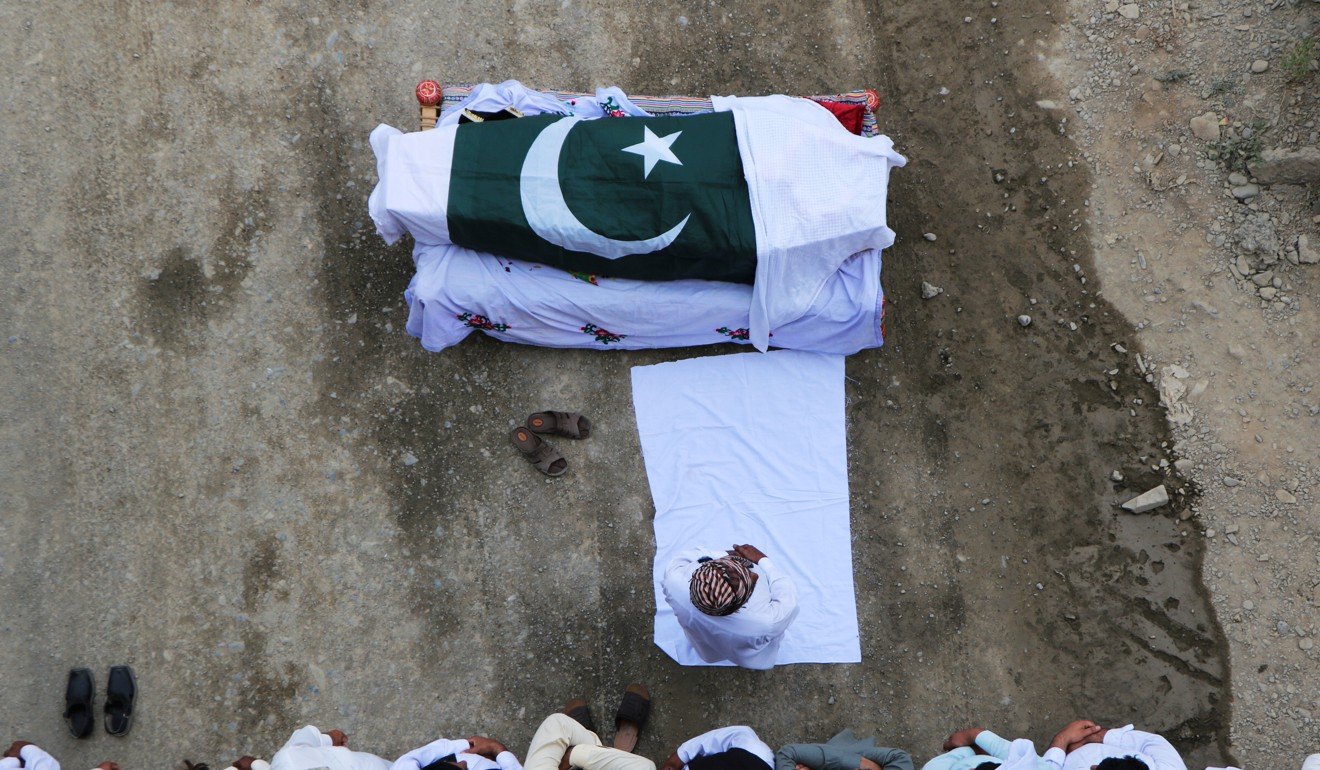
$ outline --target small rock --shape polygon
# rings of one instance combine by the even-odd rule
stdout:
[[[1119,482],[1123,481],[1124,477],[1120,471],[1116,469],[1111,472],[1110,476],[1111,480],[1115,482]]]
[[[1263,59],[1259,59],[1252,62],[1250,66],[1250,72],[1258,74],[1263,73],[1269,69],[1269,62]]]
[[[1302,234],[1297,237],[1296,248],[1298,262],[1302,264],[1313,264],[1320,263],[1320,250],[1311,245],[1309,235]]]
[[[1031,325],[1032,321],[1031,316],[1024,314],[1017,316],[1017,321],[1021,327],[1027,327]]]
[[[1126,4],[1120,5],[1117,11],[1122,17],[1129,19],[1137,19],[1140,15],[1140,7],[1135,3],[1128,3]]]
[[[1184,476],[1188,475],[1195,465],[1192,460],[1188,458],[1180,458],[1173,463],[1175,470],[1180,474]]]
[[[410,452],[407,452],[402,456],[401,461],[403,465],[410,467],[416,465],[420,459]]]
[[[1196,138],[1203,141],[1218,141],[1220,137],[1219,118],[1214,112],[1208,112],[1190,119],[1190,129]]]
[[[1234,477],[1228,476],[1223,476],[1222,479],[1222,483],[1227,487],[1236,487],[1242,484],[1242,481]]]
[[[1232,524],[1225,526],[1224,530],[1226,534],[1232,534],[1237,533],[1240,529],[1239,525]]]
[[[1236,171],[1228,174],[1228,184],[1231,186],[1239,186],[1249,183],[1250,179],[1247,175]]]
[[[1313,641],[1309,638],[1301,638],[1298,642],[1298,648],[1304,651],[1310,651],[1313,647]]]
[[[1255,608],[1254,602],[1248,599],[1243,601],[1242,606],[1244,610],[1250,611]]]
[[[925,281],[922,281],[921,286],[921,294],[923,299],[930,299],[935,297],[944,292],[944,288],[936,286]]]
[[[1290,504],[1296,504],[1297,498],[1285,489],[1277,489],[1275,492],[1275,496],[1281,503]]]
[[[1250,281],[1258,287],[1270,286],[1275,275],[1272,270],[1267,270],[1251,276]]]
[[[1166,488],[1161,484],[1122,504],[1122,508],[1133,513],[1141,513],[1149,511],[1167,504],[1170,499]]]
[[[1240,185],[1232,188],[1232,193],[1235,198],[1242,201],[1250,200],[1258,195],[1261,189],[1257,184],[1248,184]]]
[[[1258,294],[1261,298],[1267,300],[1273,300],[1278,294],[1278,290],[1271,286],[1259,288]]]
[[[930,232],[922,234],[924,239],[929,242],[935,242],[937,239],[937,234]]]

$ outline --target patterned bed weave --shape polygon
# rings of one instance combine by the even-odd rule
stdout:
[[[701,97],[673,96],[659,97],[629,94],[627,99],[640,108],[656,116],[669,116],[708,112],[713,109],[711,99]],[[871,137],[880,134],[875,114],[879,100],[874,91],[866,90],[855,90],[846,93],[806,97],[813,100],[865,105],[862,129],[862,136]],[[446,84],[442,90],[441,110],[446,109],[460,102],[469,96],[474,84]],[[593,97],[594,94],[546,89],[545,93],[551,94],[562,101]]]

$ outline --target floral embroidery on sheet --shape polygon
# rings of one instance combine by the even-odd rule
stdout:
[[[599,286],[599,276],[592,274],[581,272],[567,271],[572,277],[596,286]]]
[[[749,330],[746,328],[731,329],[728,327],[720,327],[714,331],[728,337],[733,340],[749,340]]]
[[[620,107],[613,97],[609,96],[600,105],[606,117],[613,117],[617,118],[624,117],[628,116]]]
[[[482,315],[465,312],[455,315],[457,319],[463,322],[466,326],[485,331],[493,331],[502,332],[506,331],[511,327],[505,323],[493,322]]]
[[[604,345],[620,342],[629,335],[616,334],[590,323],[580,327],[580,331],[589,335],[593,335],[596,341]]]

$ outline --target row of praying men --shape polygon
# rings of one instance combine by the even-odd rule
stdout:
[[[603,744],[585,701],[576,699],[541,722],[522,761],[497,739],[476,735],[463,739],[439,738],[392,761],[348,747],[348,736],[339,730],[322,731],[312,725],[301,728],[267,761],[250,755],[239,758],[226,770],[568,770],[656,770],[656,763],[635,753],[638,735],[650,714],[650,696],[642,685],[629,685],[616,716],[612,746]],[[1089,720],[1075,720],[1060,730],[1042,754],[1029,739],[1008,740],[980,727],[955,731],[943,743],[942,753],[925,763],[922,770],[1187,770],[1174,746],[1157,734],[1136,730],[1131,725],[1107,729]],[[659,770],[913,770],[912,758],[905,750],[877,746],[874,739],[859,739],[848,729],[821,744],[795,743],[774,751],[748,726],[729,726],[703,733],[677,746]],[[19,740],[0,758],[0,770],[59,770],[60,764],[40,747]],[[188,770],[210,770],[204,765],[184,762]],[[120,770],[108,761],[94,770]]]

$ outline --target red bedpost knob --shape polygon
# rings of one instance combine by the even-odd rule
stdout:
[[[441,88],[438,82],[428,79],[418,83],[415,91],[416,97],[420,105],[426,107],[434,107],[439,104],[442,98]]]
[[[442,99],[442,93],[440,85],[435,80],[424,80],[419,82],[415,90],[415,94],[419,103],[420,113],[420,128],[424,131],[435,128],[438,118],[438,105]]]

